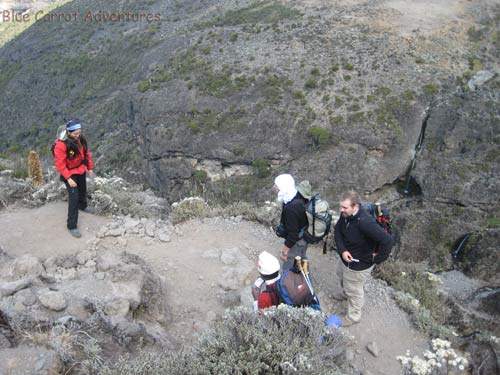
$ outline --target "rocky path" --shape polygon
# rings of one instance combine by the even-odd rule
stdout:
[[[50,256],[74,254],[93,246],[100,250],[110,249],[119,252],[124,250],[141,256],[165,279],[168,287],[170,331],[179,344],[189,345],[208,324],[227,307],[251,303],[250,285],[256,276],[255,261],[259,252],[265,250],[277,254],[281,243],[268,228],[236,218],[230,219],[215,218],[190,221],[168,229],[169,235],[159,239],[140,230],[133,234],[109,234],[118,219],[82,214],[80,218],[80,228],[84,236],[78,240],[72,238],[65,230],[66,202],[56,202],[34,209],[21,209],[13,211],[3,211],[0,215],[0,246],[13,257],[28,254],[44,259]],[[400,367],[395,357],[409,351],[420,355],[426,347],[426,339],[412,328],[406,314],[398,309],[391,297],[391,290],[378,280],[370,280],[367,286],[367,300],[362,323],[345,329],[355,339],[355,347],[350,355],[354,363],[366,374],[400,374]],[[339,265],[337,257],[332,254],[323,255],[319,248],[311,247],[309,253],[315,285],[320,296],[324,310],[328,313],[342,313],[345,307],[330,297],[338,285],[336,270]],[[368,352],[367,345],[375,342],[374,355]]]

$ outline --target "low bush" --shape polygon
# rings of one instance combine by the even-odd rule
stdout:
[[[315,148],[318,148],[326,144],[330,141],[331,136],[331,132],[327,129],[320,127],[316,126],[312,126],[308,131],[308,135],[311,139]]]
[[[271,172],[270,165],[269,161],[264,159],[258,158],[259,159],[255,159],[252,163],[252,167],[256,176],[260,178],[268,177],[269,176]]]
[[[95,373],[106,375],[147,374],[287,374],[295,373],[310,374],[345,374],[351,372],[344,355],[349,341],[341,331],[326,327],[324,323],[324,315],[310,309],[299,309],[283,305],[277,308],[267,309],[262,315],[240,308],[227,311],[223,317],[215,322],[212,328],[203,334],[191,350],[179,353],[151,353],[145,352],[133,359],[123,358],[116,362],[94,369]]]
[[[208,204],[200,197],[189,197],[185,198],[179,202],[172,203],[171,219],[174,224],[194,218],[199,218],[208,216],[209,208]]]

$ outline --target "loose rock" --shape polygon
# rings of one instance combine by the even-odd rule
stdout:
[[[48,291],[42,292],[38,295],[39,302],[45,307],[51,310],[56,311],[60,311],[64,310],[67,306],[67,302],[63,294],[59,292],[55,291]]]
[[[377,346],[376,342],[372,341],[367,344],[366,348],[370,354],[371,354],[375,357],[377,357],[379,356],[379,352],[378,345]]]

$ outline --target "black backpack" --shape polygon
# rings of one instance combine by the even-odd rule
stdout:
[[[361,206],[367,213],[373,217],[376,221],[384,230],[388,234],[392,235],[392,229],[391,218],[389,210],[385,207],[384,207],[379,203],[363,203]]]

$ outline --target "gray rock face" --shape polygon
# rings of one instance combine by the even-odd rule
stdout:
[[[474,91],[477,87],[481,86],[493,78],[496,75],[492,72],[488,71],[481,70],[483,71],[478,71],[468,82],[467,84],[470,90]]]
[[[421,195],[412,199],[396,201],[393,208],[395,225],[399,234],[400,246],[394,251],[397,258],[413,261],[428,260],[435,269],[449,269],[453,266],[451,254],[458,240],[467,233],[472,234],[472,239],[468,243],[461,256],[463,260],[461,267],[471,274],[487,279],[498,274],[499,253],[491,250],[496,237],[495,218],[500,207],[500,179],[496,178],[500,172],[498,145],[500,141],[496,131],[498,118],[497,110],[489,98],[498,98],[498,92],[494,88],[494,83],[488,82],[476,92],[451,95],[440,105],[432,110],[428,119],[421,154],[418,156],[415,169],[412,173],[422,191]]]

